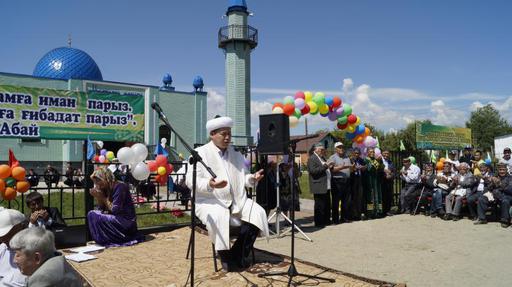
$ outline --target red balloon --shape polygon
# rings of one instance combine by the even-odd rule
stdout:
[[[279,103],[275,103],[272,108],[273,111],[275,107],[280,107],[282,110],[284,108],[283,104],[278,102]]]
[[[96,155],[93,160],[95,162],[100,162],[99,157],[99,155]]]
[[[356,122],[357,121],[357,117],[353,114],[350,114],[347,118],[347,122],[350,124],[352,124]]]
[[[340,130],[343,130],[347,128],[348,124],[348,123],[343,124],[343,125],[338,123],[337,126]]]
[[[153,160],[148,162],[147,163],[148,167],[151,173],[152,172],[156,172],[158,167],[157,163],[155,163],[157,162]]]
[[[290,116],[294,113],[295,109],[295,108],[294,104],[285,104],[283,110],[284,114],[288,115],[286,116]]]
[[[157,166],[166,166],[167,164],[167,157],[166,157],[163,155],[157,155],[155,162],[156,162]]]
[[[332,107],[334,108],[338,107],[342,104],[342,100],[337,96],[334,96],[333,98],[333,102]]]
[[[295,98],[295,99],[302,98],[300,99],[305,99],[305,95],[304,92],[300,91],[298,91],[297,93],[296,91]]]
[[[301,109],[301,114],[304,115],[305,115],[309,113],[310,109],[309,105],[306,104],[302,110]]]
[[[174,168],[173,170],[173,165],[172,164],[168,164],[166,167],[166,169],[168,172],[168,174],[173,172]]]
[[[162,176],[161,175],[157,175],[155,178],[156,181],[161,185],[166,185],[167,183],[168,176],[167,174]]]

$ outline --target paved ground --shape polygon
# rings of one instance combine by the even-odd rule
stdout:
[[[482,226],[475,226],[467,219],[456,222],[449,222],[420,215],[415,216],[405,215],[394,216],[382,219],[331,226],[318,230],[312,226],[312,212],[306,208],[310,202],[301,205],[302,211],[298,215],[300,225],[313,242],[306,241],[300,234],[296,234],[296,257],[341,271],[365,277],[386,281],[407,283],[408,286],[512,286],[512,228],[503,229],[497,222]],[[268,244],[263,240],[258,240],[256,247],[286,255],[290,255],[290,235],[280,238],[271,239]]]

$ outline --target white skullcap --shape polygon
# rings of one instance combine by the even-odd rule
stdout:
[[[12,209],[8,209],[2,208],[0,210],[0,237],[5,235],[16,225],[25,221],[26,219],[24,215],[20,212],[16,210]]]
[[[220,128],[231,128],[233,125],[233,120],[229,117],[217,117],[213,119],[208,121],[207,121],[206,125],[207,133],[210,134],[210,132]]]

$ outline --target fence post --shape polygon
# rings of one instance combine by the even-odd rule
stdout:
[[[94,198],[90,195],[89,191],[92,184],[92,180],[90,179],[93,169],[92,165],[87,158],[87,141],[84,141],[83,146],[83,150],[84,176],[85,174],[84,181],[84,205],[86,232],[86,240],[91,242],[91,235],[88,226],[88,220],[87,216],[88,212],[94,209]]]

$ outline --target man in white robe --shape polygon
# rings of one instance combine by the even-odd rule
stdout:
[[[223,269],[228,271],[237,265],[241,267],[247,267],[247,258],[258,235],[265,235],[268,239],[268,229],[267,216],[265,210],[253,200],[247,198],[245,187],[255,187],[256,183],[263,177],[263,169],[253,174],[248,174],[244,164],[244,157],[231,146],[231,128],[234,122],[228,117],[218,117],[207,122],[206,129],[212,141],[196,149],[206,165],[211,168],[218,178],[213,179],[201,163],[197,165],[196,200],[196,216],[206,225],[210,238],[214,244],[223,264]],[[240,235],[230,249],[230,226],[237,226],[241,228]],[[187,174],[187,185],[192,191],[193,168],[189,167]]]

